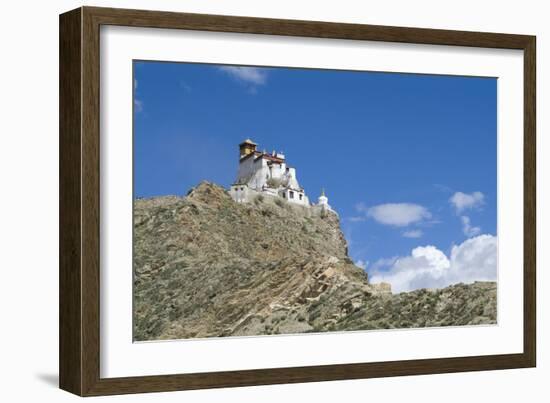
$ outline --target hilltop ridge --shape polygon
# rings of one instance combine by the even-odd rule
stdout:
[[[184,197],[168,196],[134,200],[134,340],[143,340],[312,332],[385,328],[490,323],[496,323],[496,285],[492,283],[461,284],[440,290],[424,290],[393,295],[388,284],[369,284],[366,272],[352,263],[337,215],[329,211],[317,215],[310,209],[289,203],[283,199],[260,195],[249,203],[236,203],[223,187],[203,181]]]

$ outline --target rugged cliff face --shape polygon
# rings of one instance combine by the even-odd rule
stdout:
[[[272,334],[384,328],[496,323],[496,287],[494,283],[478,283],[431,291],[425,290],[392,295],[388,285],[370,285],[364,271],[354,265],[347,255],[347,247],[336,214],[313,214],[309,209],[290,205],[282,199],[259,197],[253,203],[241,204],[234,202],[223,188],[204,182],[184,197],[164,197],[135,200],[134,209],[134,340],[152,340],[201,337]]]

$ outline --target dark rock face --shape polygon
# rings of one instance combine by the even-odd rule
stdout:
[[[460,284],[440,290],[424,290],[392,295],[389,286],[368,284],[366,272],[354,265],[347,255],[347,246],[336,214],[315,215],[310,209],[291,205],[281,199],[262,197],[249,204],[237,204],[222,187],[203,182],[185,197],[170,196],[135,200],[134,205],[134,340],[144,340],[274,334],[350,330],[496,323],[496,283]]]

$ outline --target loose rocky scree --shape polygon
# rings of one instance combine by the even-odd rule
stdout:
[[[241,204],[234,202],[224,189],[214,184],[203,182],[183,197],[169,196],[134,200],[134,337],[136,341],[249,335],[288,334],[293,333],[487,324],[496,324],[496,283],[480,282],[467,285],[461,284],[434,290],[424,289],[406,293],[392,294],[389,284],[369,284],[367,274],[348,258],[346,242],[335,214],[313,215],[309,209],[292,205],[281,199],[258,197],[253,203]]]

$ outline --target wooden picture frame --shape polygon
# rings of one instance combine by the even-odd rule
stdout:
[[[102,395],[320,381],[532,367],[536,365],[536,295],[535,278],[536,256],[536,197],[535,76],[535,36],[366,25],[193,14],[151,11],[83,7],[60,15],[60,331],[59,357],[60,363],[60,388],[81,396]],[[100,283],[99,268],[100,224],[99,119],[100,29],[101,25],[109,25],[326,38],[524,50],[524,260],[523,353],[497,355],[283,368],[116,378],[100,378]]]

